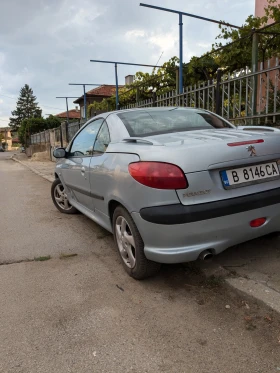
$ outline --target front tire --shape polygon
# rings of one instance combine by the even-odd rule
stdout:
[[[135,279],[140,280],[153,276],[159,271],[161,265],[160,264],[147,259],[144,252],[144,244],[136,225],[127,210],[121,206],[118,206],[115,210],[113,216],[113,230],[115,242],[119,252],[124,268],[129,275]]]
[[[55,206],[61,213],[70,214],[74,214],[78,213],[78,210],[70,204],[65,193],[64,188],[64,187],[61,181],[57,177],[52,184],[51,191],[51,195],[53,202]]]

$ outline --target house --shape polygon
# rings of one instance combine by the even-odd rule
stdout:
[[[109,98],[114,95],[115,95],[116,91],[116,86],[114,85],[102,85],[87,92],[86,93],[86,101],[87,107],[91,104],[95,102],[100,102],[104,99]],[[80,114],[83,119],[84,115],[84,96],[80,97],[74,101],[75,104],[79,104],[80,108]],[[119,85],[119,88],[125,87],[123,85]]]
[[[1,146],[6,150],[12,150],[12,141],[11,128],[9,127],[0,127],[0,146]]]
[[[280,84],[279,73],[278,68],[274,70],[269,72],[268,75],[264,73],[258,77],[259,81],[262,81],[263,83],[261,87],[259,87],[257,94],[257,112],[262,112],[266,109],[267,95],[267,77],[269,81],[276,85],[278,90],[280,90]],[[268,4],[268,0],[255,0],[255,17],[261,17],[265,16],[265,8]],[[257,67],[259,71],[266,68],[271,67],[277,66],[277,61],[276,57],[272,57],[269,61],[265,61],[263,64],[259,63]],[[274,22],[272,19],[268,19],[267,25],[271,24]],[[280,4],[280,0],[277,0],[273,5],[275,6]]]
[[[266,0],[255,0],[255,17],[261,17],[265,15],[265,13],[264,8],[267,7],[268,3],[268,1]],[[276,5],[280,3],[279,0],[273,5]],[[268,20],[268,24],[272,23],[272,20]]]
[[[68,114],[69,120],[75,119],[80,120],[81,116],[80,117],[80,112],[77,107],[77,109],[74,109],[68,110]],[[67,119],[67,112],[64,112],[54,115],[59,118],[66,119]]]

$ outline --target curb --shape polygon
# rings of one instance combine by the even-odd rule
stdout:
[[[53,176],[53,178],[49,176],[44,175],[44,174],[39,171],[38,171],[32,167],[28,165],[24,162],[21,161],[17,159],[12,156],[11,159],[14,161],[19,163],[25,167],[29,169],[34,173],[48,181],[52,183],[53,182],[55,178]]]
[[[228,278],[225,280],[228,285],[235,290],[253,298],[259,302],[264,304],[271,309],[280,314],[280,293],[272,288],[264,284],[254,280],[241,277],[235,278]]]
[[[226,286],[243,296],[248,297],[259,303],[260,303],[276,312],[280,315],[280,292],[276,290],[272,283],[268,283],[254,278],[250,278],[250,273],[248,273],[247,279],[240,274],[233,275],[230,270],[210,261],[208,262],[202,262],[200,267],[204,275],[207,279],[214,277],[224,279]]]

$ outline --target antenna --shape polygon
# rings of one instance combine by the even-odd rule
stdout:
[[[157,66],[164,52],[162,52],[156,64]]]

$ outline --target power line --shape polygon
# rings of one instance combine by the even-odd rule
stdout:
[[[43,107],[55,109],[60,110],[64,110],[60,108],[59,108],[46,105],[42,104]],[[17,100],[17,98],[2,94],[0,94],[0,96],[6,97],[14,100]]]
[[[42,105],[43,107],[55,109],[60,110],[65,110],[63,109],[54,107],[46,105]]]
[[[0,94],[0,96],[6,97],[12,99],[16,100],[16,98],[2,94]]]

